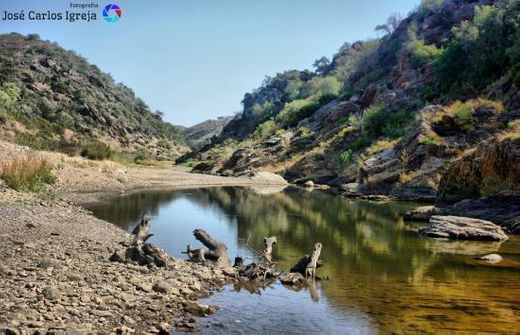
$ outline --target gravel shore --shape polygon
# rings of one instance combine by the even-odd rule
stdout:
[[[227,178],[192,174],[181,168],[153,168],[131,167],[111,162],[95,162],[54,153],[38,152],[54,164],[58,182],[39,193],[22,193],[9,189],[0,179],[0,251],[2,258],[0,265],[0,334],[168,334],[175,327],[190,331],[196,327],[195,316],[204,316],[215,312],[217,307],[198,304],[197,299],[208,295],[210,291],[220,287],[229,279],[219,270],[173,258],[167,267],[141,266],[134,263],[109,261],[110,256],[115,252],[124,255],[132,236],[114,225],[96,218],[77,204],[102,200],[113,195],[142,189],[234,185],[263,187],[284,184],[284,180],[268,174],[262,174],[256,178]],[[7,142],[0,142],[0,160],[33,151]]]
[[[128,263],[110,262],[109,257],[115,250],[124,254],[124,245],[129,242],[129,235],[109,223],[96,219],[81,209],[73,206],[57,206],[51,207],[24,205],[0,205],[0,231],[2,262],[0,266],[0,327],[5,334],[88,333],[168,333],[176,317],[186,314],[188,307],[207,308],[196,303],[195,299],[206,295],[206,290],[222,285],[225,280],[222,271],[175,259],[168,268],[146,267]]]

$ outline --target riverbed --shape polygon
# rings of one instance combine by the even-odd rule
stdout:
[[[322,192],[290,187],[283,190],[252,189],[241,187],[219,187],[172,191],[150,191],[123,196],[89,206],[96,216],[130,231],[146,210],[152,214],[151,242],[160,245],[172,256],[186,258],[182,253],[188,244],[198,246],[192,235],[194,228],[201,228],[228,245],[230,258],[240,255],[251,261],[256,258],[250,247],[261,250],[264,236],[277,236],[278,241],[273,254],[278,270],[288,270],[303,255],[309,252],[316,241],[323,244],[322,258],[326,264],[317,272],[322,279],[315,285],[295,292],[276,281],[263,289],[230,285],[202,302],[219,305],[221,309],[217,314],[198,321],[202,333],[311,333],[352,334],[439,332],[513,332],[520,323],[519,307],[520,295],[519,269],[520,255],[520,239],[513,237],[504,243],[484,242],[449,242],[417,236],[416,229],[425,223],[405,223],[399,214],[418,205],[410,203],[376,203],[350,199]],[[473,257],[493,252],[500,253],[507,261],[495,266],[478,263]]]

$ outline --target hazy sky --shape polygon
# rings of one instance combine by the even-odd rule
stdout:
[[[376,36],[374,26],[384,22],[391,13],[408,14],[421,0],[166,0],[162,1],[128,0],[111,0],[123,9],[122,19],[116,23],[108,23],[101,19],[88,23],[71,23],[64,21],[3,21],[4,11],[37,10],[71,11],[70,1],[54,0],[0,0],[0,32],[38,33],[42,38],[58,42],[62,47],[76,51],[121,82],[132,88],[153,110],[158,109],[165,113],[165,119],[175,124],[190,125],[222,115],[229,115],[241,109],[240,101],[246,92],[258,87],[265,75],[273,75],[284,70],[310,68],[314,60],[324,55],[330,58],[343,43]],[[102,9],[109,1],[88,0],[80,3],[96,3],[100,6],[93,10],[100,18]]]

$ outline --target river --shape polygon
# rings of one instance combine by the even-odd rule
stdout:
[[[520,322],[520,239],[516,236],[501,244],[492,242],[449,242],[417,236],[416,229],[425,223],[404,223],[400,213],[417,205],[409,203],[376,203],[349,199],[319,191],[309,191],[292,186],[278,193],[237,187],[214,188],[172,191],[152,191],[122,196],[88,207],[98,217],[130,231],[144,211],[152,213],[151,242],[159,245],[174,257],[187,258],[182,252],[188,244],[198,245],[191,232],[200,227],[228,245],[230,258],[240,255],[251,261],[256,257],[245,244],[261,251],[264,236],[278,236],[273,255],[278,270],[287,270],[318,241],[323,244],[322,258],[325,265],[318,270],[318,275],[326,279],[317,282],[316,286],[294,291],[276,281],[266,288],[256,289],[229,285],[202,302],[221,306],[221,310],[213,316],[198,320],[202,333],[364,334],[391,333],[470,333],[483,332],[498,333],[515,332]],[[498,251],[507,261],[497,266],[487,266],[474,261],[475,256]]]

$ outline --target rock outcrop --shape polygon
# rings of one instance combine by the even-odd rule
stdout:
[[[425,227],[418,230],[419,234],[430,237],[439,238],[443,238],[463,240],[488,241],[500,241],[507,240],[508,236],[503,231],[500,227],[491,222],[483,220],[454,216],[431,216],[429,224]]]
[[[495,194],[499,191],[504,191],[508,190],[515,191],[520,191],[520,138],[501,141],[494,140],[482,143],[472,152],[451,163],[447,171],[441,179],[439,186],[438,202],[445,203],[453,203],[469,197],[476,198],[482,196]]]

